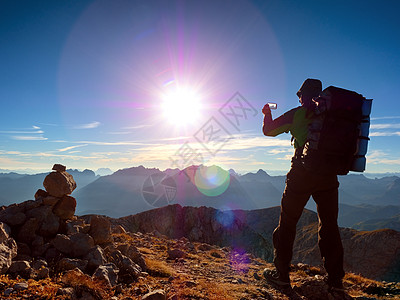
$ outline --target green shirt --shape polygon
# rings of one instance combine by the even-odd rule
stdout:
[[[264,117],[263,131],[264,135],[269,136],[276,136],[284,132],[290,132],[294,139],[294,146],[296,149],[304,146],[307,138],[308,130],[308,125],[312,122],[313,112],[309,110],[304,106],[300,106],[289,111],[274,120],[272,118],[271,114],[267,113]]]

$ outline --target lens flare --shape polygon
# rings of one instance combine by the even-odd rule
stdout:
[[[231,228],[233,224],[235,219],[235,215],[233,211],[231,210],[227,210],[221,211],[223,210],[217,210],[215,217],[215,218],[220,224],[226,228]]]
[[[217,166],[209,166],[211,167],[204,166],[200,166],[197,170],[194,178],[195,184],[198,190],[202,193],[207,196],[216,196],[220,195],[225,192],[228,187],[230,183],[230,176],[229,172]]]

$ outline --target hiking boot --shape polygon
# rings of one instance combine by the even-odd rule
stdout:
[[[276,269],[274,270],[268,269],[264,269],[263,274],[264,278],[268,281],[282,288],[289,287],[290,287],[290,281],[289,274],[282,274],[278,271]]]
[[[329,277],[327,281],[328,286],[328,290],[332,292],[345,292],[345,288],[344,287],[341,279],[335,280],[329,280]]]

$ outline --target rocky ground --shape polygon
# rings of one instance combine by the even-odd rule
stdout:
[[[9,273],[0,277],[0,299],[400,299],[400,284],[373,281],[353,274],[346,274],[344,282],[346,294],[330,293],[324,281],[324,272],[317,268],[300,264],[292,266],[291,278],[292,289],[282,290],[262,279],[262,269],[273,268],[271,264],[247,254],[231,248],[223,248],[201,243],[191,243],[186,239],[172,240],[157,234],[128,233],[112,233],[112,241],[104,249],[105,259],[119,264],[105,262],[102,268],[103,272],[89,272],[87,267],[74,268],[73,263],[61,271],[56,268],[57,264],[48,265],[48,277],[39,280],[33,268],[25,273]],[[126,261],[126,265],[111,257],[112,255]],[[115,227],[114,232],[122,229]]]
[[[0,208],[0,299],[145,299],[149,300],[186,299],[400,299],[400,284],[374,281],[350,273],[346,274],[344,282],[346,293],[332,293],[328,291],[323,270],[303,264],[294,265],[291,272],[292,288],[283,290],[266,282],[262,277],[262,269],[274,267],[262,259],[245,252],[243,248],[224,247],[198,242],[192,242],[185,237],[172,239],[158,232],[144,233],[110,222],[110,218],[94,215],[79,217],[75,216],[76,200],[70,195],[76,185],[71,175],[66,172],[64,166],[55,165],[53,170],[44,181],[45,190],[39,190],[35,195],[35,199]]]

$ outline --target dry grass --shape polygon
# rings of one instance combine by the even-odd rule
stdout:
[[[345,278],[344,276],[344,281],[350,284],[358,285],[362,285],[366,286],[371,285],[379,286],[383,286],[383,284],[381,282],[366,278],[362,277],[362,276],[351,273],[346,273]]]
[[[130,235],[127,233],[121,233],[119,234],[112,234],[115,242],[120,243],[129,243],[134,241],[134,238]]]
[[[89,276],[76,271],[70,271],[63,275],[61,281],[66,285],[74,288],[75,292],[78,296],[85,292],[90,293],[96,299],[105,299],[111,297],[111,292],[110,288],[106,284],[106,283],[98,280],[94,280]]]
[[[56,296],[56,294],[61,285],[55,282],[52,279],[48,278],[41,280],[35,280],[31,279],[27,280],[21,279],[12,279],[7,275],[0,275],[0,280],[1,292],[10,287],[12,288],[16,283],[27,282],[28,286],[29,295],[40,295],[41,299],[65,299],[65,296]],[[13,299],[27,293],[19,292],[13,292],[9,297],[1,296],[1,299]]]
[[[141,247],[136,248],[143,254],[150,255],[150,254],[154,254],[154,251],[150,250],[152,249]]]
[[[178,299],[202,299],[219,300],[223,299],[227,300],[236,299],[237,294],[232,289],[233,284],[225,284],[220,282],[216,282],[204,280],[196,280],[196,286],[192,287],[185,287],[185,282],[180,280],[174,282],[174,288],[178,291],[177,293]],[[234,293],[235,297],[231,297]]]
[[[175,270],[164,261],[148,258],[145,259],[146,262],[147,268],[148,273],[153,276],[162,277],[167,277],[174,276],[176,275]]]

